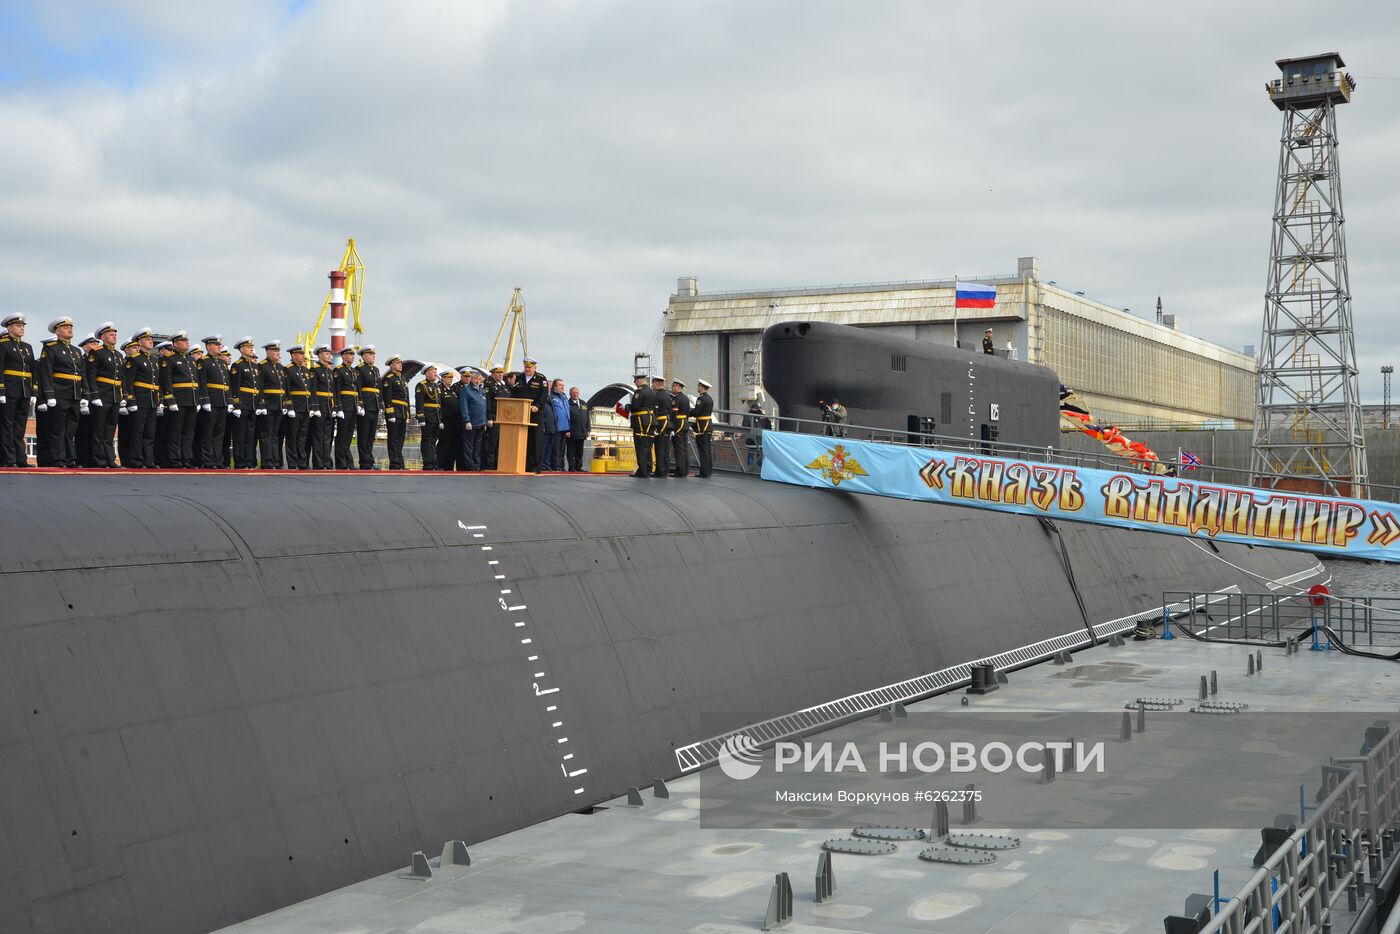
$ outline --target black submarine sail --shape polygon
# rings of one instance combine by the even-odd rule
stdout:
[[[1055,444],[1059,434],[1059,378],[1047,367],[847,325],[795,320],[769,326],[762,335],[764,388],[785,417],[821,420],[820,403],[838,399],[848,409],[848,423],[916,435],[939,435],[1044,448]]]

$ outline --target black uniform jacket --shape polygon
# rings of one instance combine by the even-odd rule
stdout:
[[[30,344],[22,340],[16,340],[9,334],[0,335],[0,372],[3,376],[0,380],[3,394],[10,400],[33,398],[36,378],[34,355]]]
[[[123,370],[123,387],[128,407],[144,410],[154,409],[161,403],[160,374],[159,360],[155,354],[142,350],[136,354],[126,358]]]

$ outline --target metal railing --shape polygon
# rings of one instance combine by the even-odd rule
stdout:
[[[992,665],[997,672],[1009,672],[1053,657],[1060,652],[1076,652],[1133,630],[1145,612],[1139,611],[1094,624],[1091,633],[1082,627],[1035,643],[966,662],[754,723],[675,749],[676,762],[683,773],[715,763],[726,740],[740,733],[746,734],[760,745],[821,731],[896,703],[907,703],[968,685],[973,666]],[[1282,580],[1289,582],[1301,578],[1296,574]],[[1299,574],[1313,574],[1311,570]]]
[[[715,410],[713,426],[716,434],[716,466],[748,473],[756,472],[762,461],[761,429],[754,425],[755,418],[764,418],[773,430],[826,435],[848,440],[882,443],[1025,460],[1126,473],[1149,473],[1141,464],[1105,452],[1100,454],[982,439],[849,424],[836,424],[819,420],[765,414],[760,416],[744,411]],[[1265,482],[1286,482],[1292,478],[1281,475],[1257,475],[1247,469],[1207,466],[1178,472],[1178,477],[1198,483],[1220,483],[1244,487],[1256,487],[1260,478]],[[722,442],[731,440],[737,435],[745,448],[757,448],[736,461],[721,461],[718,450]],[[1387,502],[1400,502],[1400,486],[1370,483],[1369,498]]]
[[[1365,878],[1364,803],[1359,773],[1323,768],[1323,780],[1327,795],[1293,833],[1266,860],[1234,897],[1227,901],[1201,930],[1202,934],[1274,934],[1331,931],[1336,903],[1345,893],[1354,897]],[[1393,731],[1388,738],[1392,747],[1396,735]],[[1348,909],[1355,910],[1349,899]]]
[[[1343,915],[1353,918],[1376,909],[1377,885],[1394,856],[1394,835],[1400,823],[1400,731],[1378,722],[1366,731],[1363,755],[1334,758],[1322,767],[1321,804],[1305,810],[1299,826],[1266,860],[1235,896],[1216,905],[1216,915],[1200,930],[1206,934],[1271,934],[1275,932],[1327,932],[1346,929],[1339,924]],[[1302,633],[1323,620],[1335,631],[1374,642],[1377,634],[1400,637],[1400,598],[1326,598],[1316,607],[1306,594],[1248,594],[1233,590],[1226,592],[1163,592],[1161,614],[1167,625],[1211,639],[1280,640]],[[1390,610],[1384,623],[1378,620],[1381,609]],[[1376,606],[1377,602],[1395,604],[1394,609]]]
[[[1355,917],[1365,912],[1368,900],[1376,910],[1377,885],[1394,855],[1394,838],[1400,818],[1400,731],[1380,723],[1365,732],[1368,751],[1361,756],[1335,758],[1322,768],[1321,802],[1301,821],[1299,826],[1267,859],[1233,898],[1228,899],[1201,931],[1205,934],[1251,934],[1269,932],[1318,932],[1346,929],[1337,924],[1343,914]]]
[[[1361,648],[1400,646],[1400,596],[1323,597],[1315,607],[1307,595],[1170,591],[1163,593],[1163,617],[1173,616],[1171,626],[1206,638],[1258,640],[1278,642],[1310,632],[1314,623],[1330,628],[1347,646]],[[1319,640],[1325,646],[1327,639],[1323,634]]]

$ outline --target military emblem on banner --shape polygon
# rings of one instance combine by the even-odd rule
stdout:
[[[807,469],[816,470],[834,486],[839,486],[840,482],[855,477],[864,477],[869,475],[856,458],[843,445],[837,444],[828,452],[806,465]]]

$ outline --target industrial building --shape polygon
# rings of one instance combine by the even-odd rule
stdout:
[[[1022,257],[1014,274],[960,277],[997,287],[995,307],[955,310],[956,279],[949,279],[702,293],[696,277],[681,277],[667,308],[663,347],[663,373],[693,383],[698,376],[714,381],[717,408],[736,409],[762,394],[761,333],[766,326],[785,320],[802,319],[867,327],[938,343],[955,344],[979,351],[985,327],[993,328],[997,352],[1050,367],[1102,421],[1126,427],[1211,426],[1225,428],[1249,428],[1254,417],[1256,370],[1254,358],[1178,331],[1170,314],[1160,323],[1105,304],[1041,277],[1037,258]]]

